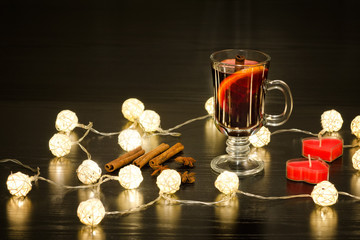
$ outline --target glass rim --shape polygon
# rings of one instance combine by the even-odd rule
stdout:
[[[221,65],[226,66],[247,66],[245,67],[261,66],[267,64],[271,59],[270,55],[267,54],[261,51],[250,49],[224,49],[212,53],[210,56],[211,61],[215,63],[221,63]],[[264,55],[266,58],[266,60],[259,62],[256,64],[234,64],[222,62],[218,60],[215,59],[214,56],[215,55],[222,52],[229,52],[231,51],[242,51],[255,52]]]

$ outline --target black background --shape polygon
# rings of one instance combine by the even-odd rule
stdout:
[[[340,134],[347,145],[357,141],[350,131],[350,121],[360,113],[358,93],[360,40],[358,9],[355,1],[188,1],[156,1],[1,1],[0,6],[0,130],[0,158],[15,158],[33,167],[40,167],[42,176],[67,185],[80,185],[74,170],[87,157],[76,145],[65,159],[54,159],[48,148],[48,141],[55,132],[54,124],[57,113],[64,109],[71,109],[78,115],[80,123],[93,122],[96,129],[106,132],[119,131],[128,125],[121,113],[121,105],[127,98],[135,97],[144,102],[146,109],[155,110],[161,117],[161,126],[166,129],[192,118],[205,115],[204,103],[212,94],[212,88],[209,56],[213,51],[228,48],[249,48],[264,51],[272,57],[269,79],[283,79],[290,86],[294,99],[294,111],[289,121],[280,128],[297,128],[317,132],[321,130],[320,117],[325,110],[335,109],[342,114],[344,124]],[[97,229],[96,239],[182,239],[186,238],[219,239],[245,238],[249,239],[330,238],[358,239],[359,235],[360,210],[358,201],[340,195],[338,203],[330,208],[321,210],[309,199],[266,201],[239,196],[232,207],[211,207],[195,205],[167,206],[159,203],[142,212],[123,217],[106,216]],[[14,164],[2,163],[0,169],[0,227],[1,239],[83,239],[88,234],[76,216],[77,205],[88,196],[82,191],[66,191],[41,181],[34,185],[21,208],[14,204],[5,183],[10,172],[22,171],[32,176],[32,173]],[[224,153],[226,138],[214,128],[211,118],[180,127],[181,137],[157,136],[147,139],[148,149],[162,142],[173,144],[179,141],[185,145],[184,154],[196,158],[196,184],[183,185],[176,195],[179,199],[213,201],[220,195],[213,185],[217,175],[210,170],[211,158]],[[265,196],[278,196],[312,192],[313,185],[288,181],[285,176],[285,160],[301,157],[301,140],[306,135],[295,133],[287,133],[273,136],[270,145],[258,150],[265,162],[265,174],[240,180],[240,189]],[[343,150],[345,155],[331,164],[329,180],[340,190],[359,195],[359,178],[350,160],[357,148]],[[82,143],[101,166],[123,153],[117,143],[116,137],[105,137],[89,134]],[[101,198],[108,212],[126,207],[129,197],[116,181],[103,184]],[[144,181],[136,193],[143,204],[157,198],[158,190],[150,168],[143,168]],[[267,97],[267,112],[275,112],[283,106],[281,94],[271,93]],[[169,162],[170,167],[184,171],[177,163]],[[80,136],[85,132],[77,128],[74,133]],[[321,211],[327,211],[326,217],[321,217]]]

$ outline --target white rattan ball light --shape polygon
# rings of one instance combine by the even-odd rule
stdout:
[[[181,182],[181,178],[180,174],[176,171],[172,169],[164,169],[157,178],[156,184],[160,190],[160,193],[168,194],[172,194],[179,190],[180,188]]]
[[[313,200],[317,205],[324,206],[330,206],[336,203],[338,198],[338,192],[334,185],[328,181],[322,181],[315,186],[311,194],[311,196]]]
[[[10,193],[11,194],[17,197],[25,197],[32,188],[31,179],[29,176],[20,172],[18,172],[8,176],[6,184],[7,184],[7,187]]]
[[[360,115],[356,116],[352,121],[351,124],[350,128],[351,126],[351,130],[352,134],[353,134],[358,138],[360,138]]]
[[[76,127],[78,123],[78,119],[77,115],[73,112],[69,110],[63,110],[58,114],[55,122],[55,126],[58,131],[70,132],[71,131]]]
[[[323,129],[329,132],[333,132],[338,131],[341,129],[343,122],[343,120],[340,113],[335,110],[327,110],[329,111],[325,111],[321,116],[321,124]]]
[[[249,140],[251,144],[255,147],[262,147],[266,145],[270,142],[271,137],[271,133],[267,127],[262,126],[259,131],[258,131],[254,134],[249,137]]]
[[[208,99],[205,104],[205,108],[209,115],[213,116],[214,114],[214,97],[212,97]]]
[[[99,199],[95,198],[94,198],[87,200],[80,203],[77,209],[77,214],[80,220],[83,224],[91,226],[95,226],[99,224],[101,222],[105,215],[105,209],[102,203]]]
[[[139,122],[145,132],[152,132],[158,130],[160,126],[160,117],[155,111],[149,110],[145,110],[141,115],[139,119]]]
[[[119,176],[119,181],[121,185],[122,186],[126,189],[134,189],[138,187],[140,187],[139,186],[143,180],[142,172],[141,172],[140,168],[134,165],[129,165],[120,169],[118,176]]]
[[[354,153],[354,154],[352,158],[353,167],[357,170],[360,170],[360,149],[358,150]]]
[[[141,115],[143,112],[145,108],[144,104],[139,100],[135,98],[130,98],[125,101],[124,102],[122,106],[122,112],[125,118],[133,122],[137,120]]]
[[[221,192],[227,195],[230,194],[234,193],[238,190],[239,184],[239,179],[237,175],[233,172],[225,171],[218,176],[215,182],[215,187]]]
[[[101,168],[98,165],[95,161],[88,159],[89,160],[84,160],[81,165],[77,168],[76,173],[77,171],[77,175],[80,181],[85,184],[91,184],[97,182],[101,176],[102,172]]]
[[[138,131],[131,129],[126,129],[121,132],[118,137],[118,143],[122,149],[123,149],[126,151],[130,151],[136,148],[142,144],[142,140],[140,135]]]
[[[53,155],[57,157],[61,157],[66,155],[70,152],[72,144],[70,137],[68,135],[61,133],[57,133],[53,135],[53,136],[49,141],[49,148]]]

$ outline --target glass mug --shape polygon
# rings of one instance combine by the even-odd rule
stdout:
[[[264,125],[271,126],[277,126],[286,122],[291,114],[293,106],[293,101],[290,89],[286,83],[280,80],[268,80],[267,77],[269,69],[270,60],[270,56],[260,51],[252,50],[229,49],[215,52],[210,55],[213,77],[214,99],[214,122],[219,131],[228,136],[226,151],[228,154],[222,155],[215,158],[211,161],[211,167],[215,172],[220,173],[226,170],[234,172],[239,176],[253,175],[262,171],[264,167],[263,160],[249,157],[250,148],[249,137]],[[285,104],[283,112],[277,115],[266,114],[264,111],[266,92],[275,89],[279,90],[284,94]]]

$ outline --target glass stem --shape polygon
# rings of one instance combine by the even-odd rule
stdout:
[[[250,145],[249,138],[247,137],[237,137],[229,136],[226,142],[227,146],[226,148],[226,152],[236,161],[247,161],[250,151]]]

